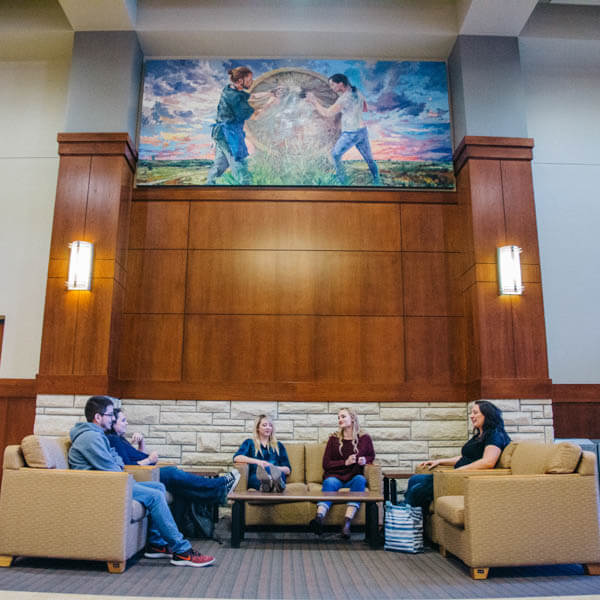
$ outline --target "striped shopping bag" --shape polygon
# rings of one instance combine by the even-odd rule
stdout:
[[[421,507],[413,507],[405,504],[395,505],[388,500],[385,505],[385,511],[384,532],[385,536],[384,549],[386,550],[410,553],[418,553],[423,551],[423,519]]]

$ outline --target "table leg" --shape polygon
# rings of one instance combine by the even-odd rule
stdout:
[[[392,479],[390,483],[390,495],[391,501],[393,505],[397,505],[398,504],[397,491],[397,483],[396,479]]]
[[[376,548],[377,546],[378,511],[376,502],[366,502],[365,529],[365,541],[367,541],[372,548]]]
[[[239,548],[241,541],[243,538],[243,532],[244,524],[243,526],[244,508],[245,504],[244,501],[235,500],[233,504],[232,511],[232,519],[231,542],[232,548]]]
[[[383,489],[384,501],[386,501],[390,500],[390,478],[384,476],[383,481]]]

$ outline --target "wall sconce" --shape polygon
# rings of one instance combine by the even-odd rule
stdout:
[[[91,286],[92,267],[93,257],[93,243],[82,241],[75,241],[69,244],[70,249],[70,253],[68,277],[66,284],[68,290],[90,290]]]
[[[499,293],[501,295],[521,295],[524,289],[522,282],[520,259],[520,255],[522,251],[520,247],[511,245],[497,248],[497,262]]]

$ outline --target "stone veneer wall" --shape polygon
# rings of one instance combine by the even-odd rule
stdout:
[[[325,441],[337,427],[336,413],[343,403],[261,402],[213,401],[139,400],[123,399],[121,403],[127,414],[129,425],[128,434],[139,431],[145,435],[147,447],[158,452],[162,462],[181,464],[186,468],[225,467],[232,464],[232,456],[241,442],[249,436],[256,416],[264,412],[273,418],[278,438],[282,441]],[[469,434],[468,404],[464,403],[351,403],[361,418],[361,425],[372,437],[379,462],[385,467],[411,471],[422,460],[457,455]],[[514,440],[530,439],[551,442],[554,437],[551,400],[493,400],[503,410],[507,430]],[[82,411],[89,396],[57,395],[37,395],[35,434],[63,437],[76,422],[84,419]]]

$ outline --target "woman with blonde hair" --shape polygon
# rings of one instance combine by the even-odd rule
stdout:
[[[253,437],[245,440],[233,457],[234,464],[249,464],[248,479],[248,487],[264,492],[282,492],[285,488],[287,475],[291,474],[291,468],[285,447],[282,443],[277,440],[273,423],[267,415],[261,414],[256,419],[253,429]]]
[[[349,408],[341,408],[338,413],[338,431],[330,435],[323,457],[324,478],[322,488],[322,492],[334,492],[343,487],[349,488],[353,492],[361,492],[366,490],[366,479],[363,474],[365,465],[372,463],[375,457],[375,453],[370,436],[361,430],[358,417],[355,411]],[[316,516],[309,524],[311,530],[318,535],[322,533],[324,520],[332,502],[318,502]],[[350,538],[350,529],[351,523],[360,505],[358,502],[348,502],[346,511],[344,523],[342,530],[342,536],[346,539]]]

